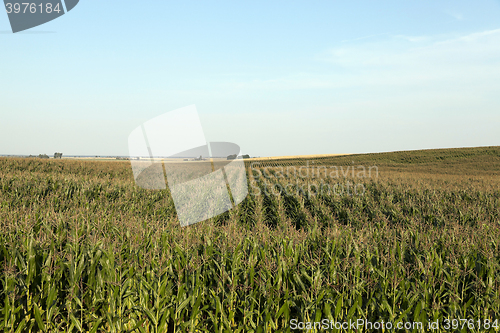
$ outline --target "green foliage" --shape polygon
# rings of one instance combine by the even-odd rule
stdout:
[[[290,319],[302,321],[365,319],[372,321],[420,321],[424,323],[448,318],[499,319],[500,307],[500,149],[492,147],[461,150],[398,153],[357,157],[356,164],[379,165],[380,178],[363,180],[365,195],[311,195],[301,191],[286,195],[268,189],[277,184],[284,186],[290,181],[307,184],[307,179],[260,177],[251,188],[252,192],[236,209],[204,222],[181,229],[168,190],[158,191],[140,189],[134,184],[129,163],[0,158],[0,332],[290,332]],[[315,159],[316,165],[353,165],[351,156],[325,160]],[[329,178],[322,181],[332,185],[346,180]],[[275,176],[279,164],[268,170]],[[249,169],[249,183],[255,180]]]

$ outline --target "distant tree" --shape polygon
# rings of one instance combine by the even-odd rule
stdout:
[[[61,159],[63,154],[61,153],[56,152],[55,154],[54,152],[54,159]]]
[[[227,156],[227,160],[232,160],[237,158],[237,154],[235,154]]]
[[[47,159],[50,157],[48,155],[44,154],[39,154],[39,156],[38,157],[43,159]]]

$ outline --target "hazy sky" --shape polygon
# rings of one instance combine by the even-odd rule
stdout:
[[[143,122],[169,111],[193,104],[198,108],[207,141],[227,141],[237,143],[250,156],[372,152],[429,148],[500,145],[500,1],[387,1],[383,0],[357,1],[108,1],[82,0],[71,12],[51,22],[24,32],[11,34],[7,13],[0,14],[0,154],[32,154],[62,152],[67,155],[128,155],[128,134]]]

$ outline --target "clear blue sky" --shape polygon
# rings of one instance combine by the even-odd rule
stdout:
[[[130,132],[145,121],[166,112],[192,104],[197,106],[207,140],[235,142],[250,156],[372,152],[429,148],[500,145],[500,1],[375,1],[123,1],[117,2],[82,0],[71,12],[51,22],[24,32],[12,35],[6,13],[0,15],[0,154],[53,154],[56,150],[68,155],[128,155],[127,140]]]

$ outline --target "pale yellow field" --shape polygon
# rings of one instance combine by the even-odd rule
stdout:
[[[300,155],[280,156],[262,157],[245,159],[245,161],[267,161],[271,160],[294,159],[309,159],[323,157],[348,156],[353,154],[314,154],[312,155]],[[64,157],[63,155],[63,159],[84,160],[117,161],[127,161],[125,160],[118,160],[113,157]],[[158,161],[180,163],[185,162],[183,158],[153,158],[153,160]],[[222,161],[227,159],[221,158],[213,158],[214,161]],[[149,162],[151,160],[148,158],[143,158],[139,161]],[[189,162],[193,162],[193,158],[189,158]]]
[[[246,159],[244,160],[249,161],[275,160],[282,159],[295,159],[299,158],[304,159],[313,158],[324,157],[328,157],[341,156],[352,155],[350,154],[318,154],[314,155],[301,155],[283,156],[263,157]]]

